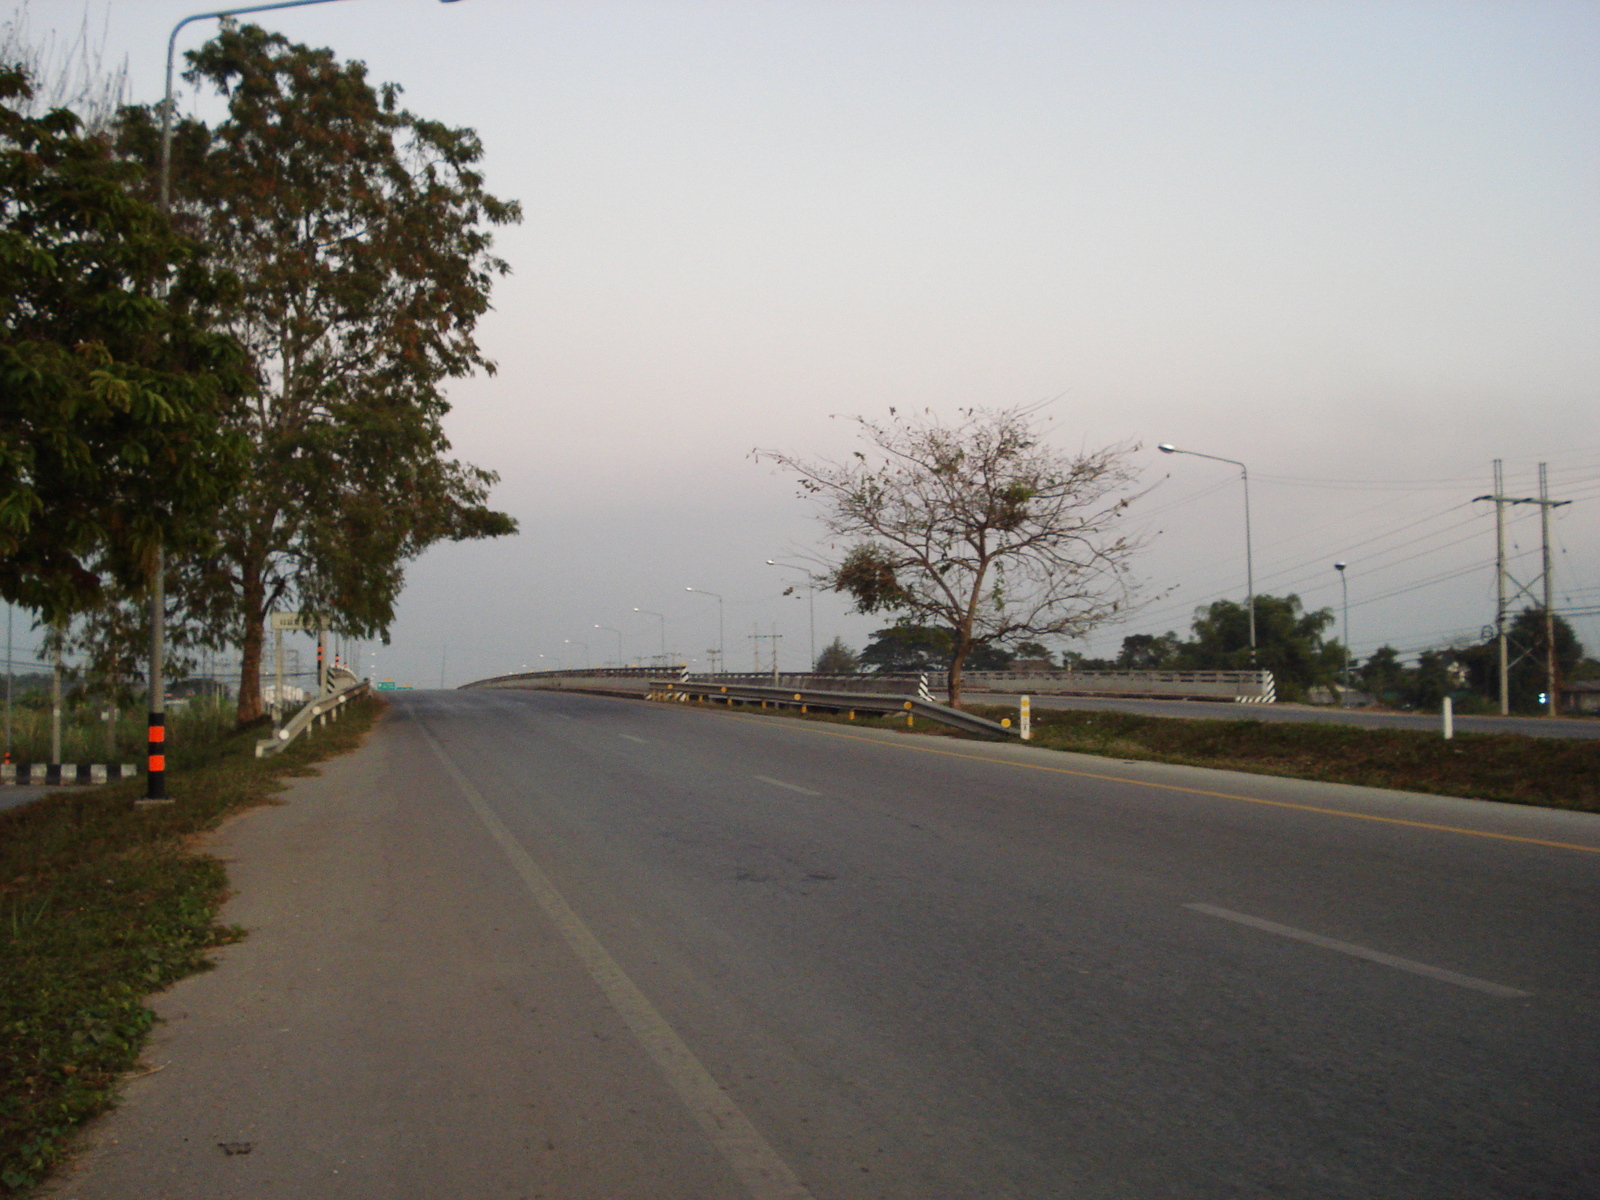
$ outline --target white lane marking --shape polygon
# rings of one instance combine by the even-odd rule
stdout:
[[[815,1200],[809,1191],[729,1095],[719,1085],[658,1010],[648,1000],[491,809],[481,792],[464,776],[430,732],[419,724],[419,729],[443,767],[506,856],[543,913],[551,921],[713,1144],[728,1162],[754,1200]]]
[[[755,779],[773,786],[793,791],[803,795],[815,797],[822,794],[802,787],[762,775],[754,775]]]
[[[619,734],[618,736],[624,739],[632,741],[641,744],[648,744],[646,740],[632,735],[624,734]]]
[[[1504,998],[1526,998],[1531,993],[1445,969],[1403,958],[1204,903],[1189,903],[1185,908],[1257,929],[1415,974],[1451,983],[1489,995]]]

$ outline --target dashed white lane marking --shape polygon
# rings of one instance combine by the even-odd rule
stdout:
[[[1499,998],[1526,998],[1532,993],[1327,937],[1205,903],[1191,903],[1183,906],[1187,909],[1323,948],[1419,975],[1443,981]]]
[[[541,910],[558,931],[708,1137],[740,1179],[753,1200],[815,1200],[811,1193],[696,1057],[658,1010],[651,1004],[496,815],[478,789],[460,771],[431,733],[419,723],[418,728],[449,776],[504,853]]]
[[[640,744],[648,744],[646,740],[632,735],[624,734],[619,734],[618,737]]]
[[[796,785],[762,775],[754,775],[755,779],[770,785],[796,792],[803,795],[815,797],[821,795],[821,793]]]

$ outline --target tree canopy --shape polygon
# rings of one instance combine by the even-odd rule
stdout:
[[[945,667],[949,702],[959,705],[963,667],[977,648],[1027,638],[1080,635],[1122,610],[1133,591],[1128,566],[1136,544],[1119,530],[1135,473],[1127,463],[1128,447],[1119,446],[1073,456],[1047,445],[1036,406],[994,410],[969,407],[948,424],[931,413],[900,414],[891,408],[888,423],[854,417],[867,448],[843,462],[806,460],[772,450],[756,453],[798,476],[803,494],[817,500],[825,529],[844,546],[827,571],[827,585],[854,598],[856,612],[893,612],[910,624],[948,630],[951,641]]]
[[[1548,691],[1546,621],[1543,607],[1527,606],[1509,620],[1506,629],[1508,644],[1508,697],[1512,710],[1518,712],[1539,712],[1544,706],[1540,698]],[[1453,652],[1454,659],[1464,664],[1474,692],[1498,699],[1498,648],[1496,640],[1491,638],[1477,645]],[[1558,683],[1578,676],[1585,659],[1584,648],[1567,620],[1557,613],[1551,619],[1554,635],[1554,657]]]
[[[828,674],[854,674],[860,670],[860,663],[856,653],[837,635],[819,654],[813,668],[817,673]]]
[[[27,115],[31,84],[20,67],[0,68],[0,381],[5,396],[0,426],[0,594],[53,624],[106,601],[108,590],[142,588],[158,544],[194,550],[205,543],[219,509],[242,476],[245,448],[234,423],[250,379],[238,341],[211,328],[217,309],[237,296],[227,277],[213,274],[198,243],[171,234],[156,209],[129,191],[138,170],[113,158],[103,140],[82,135],[77,117],[62,109]]]
[[[1194,610],[1191,639],[1186,641],[1170,630],[1162,635],[1135,634],[1125,637],[1115,662],[1092,663],[1078,658],[1079,667],[1126,670],[1272,670],[1279,694],[1286,699],[1301,699],[1311,687],[1334,683],[1343,667],[1345,653],[1340,642],[1322,636],[1335,620],[1331,609],[1304,612],[1298,595],[1255,596],[1257,646],[1252,667],[1247,606],[1232,600],[1220,600]]]
[[[513,533],[515,522],[484,504],[495,475],[451,459],[443,427],[446,381],[492,368],[472,336],[477,321],[488,309],[492,281],[509,269],[492,251],[490,227],[520,220],[519,208],[486,192],[478,166],[483,147],[472,132],[423,119],[399,107],[399,87],[370,85],[364,67],[251,26],[226,25],[217,37],[190,55],[189,81],[212,87],[227,100],[228,116],[214,127],[188,120],[175,131],[173,187],[178,222],[237,269],[244,285],[222,320],[248,351],[257,386],[234,426],[252,447],[248,484],[222,509],[217,550],[185,562],[182,587],[208,621],[244,648],[239,719],[258,714],[263,619],[284,604],[329,614],[337,631],[354,636],[387,635],[407,562],[435,542]],[[156,113],[128,108],[119,127],[122,151],[153,166],[157,151]]]

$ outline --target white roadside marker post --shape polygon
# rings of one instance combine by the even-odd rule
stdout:
[[[1442,735],[1444,740],[1453,740],[1453,704],[1451,696],[1444,696],[1441,710],[1442,720]]]
[[[1020,702],[1019,735],[1022,740],[1031,740],[1031,704],[1029,695],[1021,695]]]

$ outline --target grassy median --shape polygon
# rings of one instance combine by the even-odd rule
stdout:
[[[1437,733],[1416,730],[1374,729],[1329,723],[1169,718],[1101,711],[1034,709],[1034,744],[1047,748],[1112,757],[1211,767],[1296,778],[1586,811],[1600,811],[1600,739],[1556,739],[1513,734],[1458,733],[1448,742]],[[971,708],[990,717],[1015,716],[1015,708]]]
[[[62,793],[0,814],[0,1196],[26,1195],[61,1158],[78,1126],[113,1105],[120,1082],[138,1066],[139,1053],[156,1019],[143,998],[208,965],[207,950],[243,937],[243,930],[217,924],[216,913],[228,890],[222,863],[193,850],[194,838],[235,812],[270,801],[290,776],[314,774],[313,764],[355,748],[384,705],[371,697],[348,706],[348,715],[268,760],[253,757],[260,729],[248,729],[199,746],[175,744],[169,757],[168,790],[175,803],[161,808],[135,809],[144,782],[136,780]]]
[[[1156,717],[1120,712],[1034,708],[1032,746],[1104,757],[1207,767],[1303,779],[1586,811],[1600,811],[1600,739],[1555,739],[1513,734],[1458,734],[1450,741],[1428,731],[1375,729],[1327,723]],[[898,714],[882,717],[857,714],[853,726],[906,731],[905,717]],[[911,732],[990,741],[918,718]],[[992,719],[1017,718],[1015,706],[965,705],[967,711]],[[766,713],[817,721],[847,723],[843,716],[772,709]],[[750,706],[735,710],[748,714],[764,711]]]

